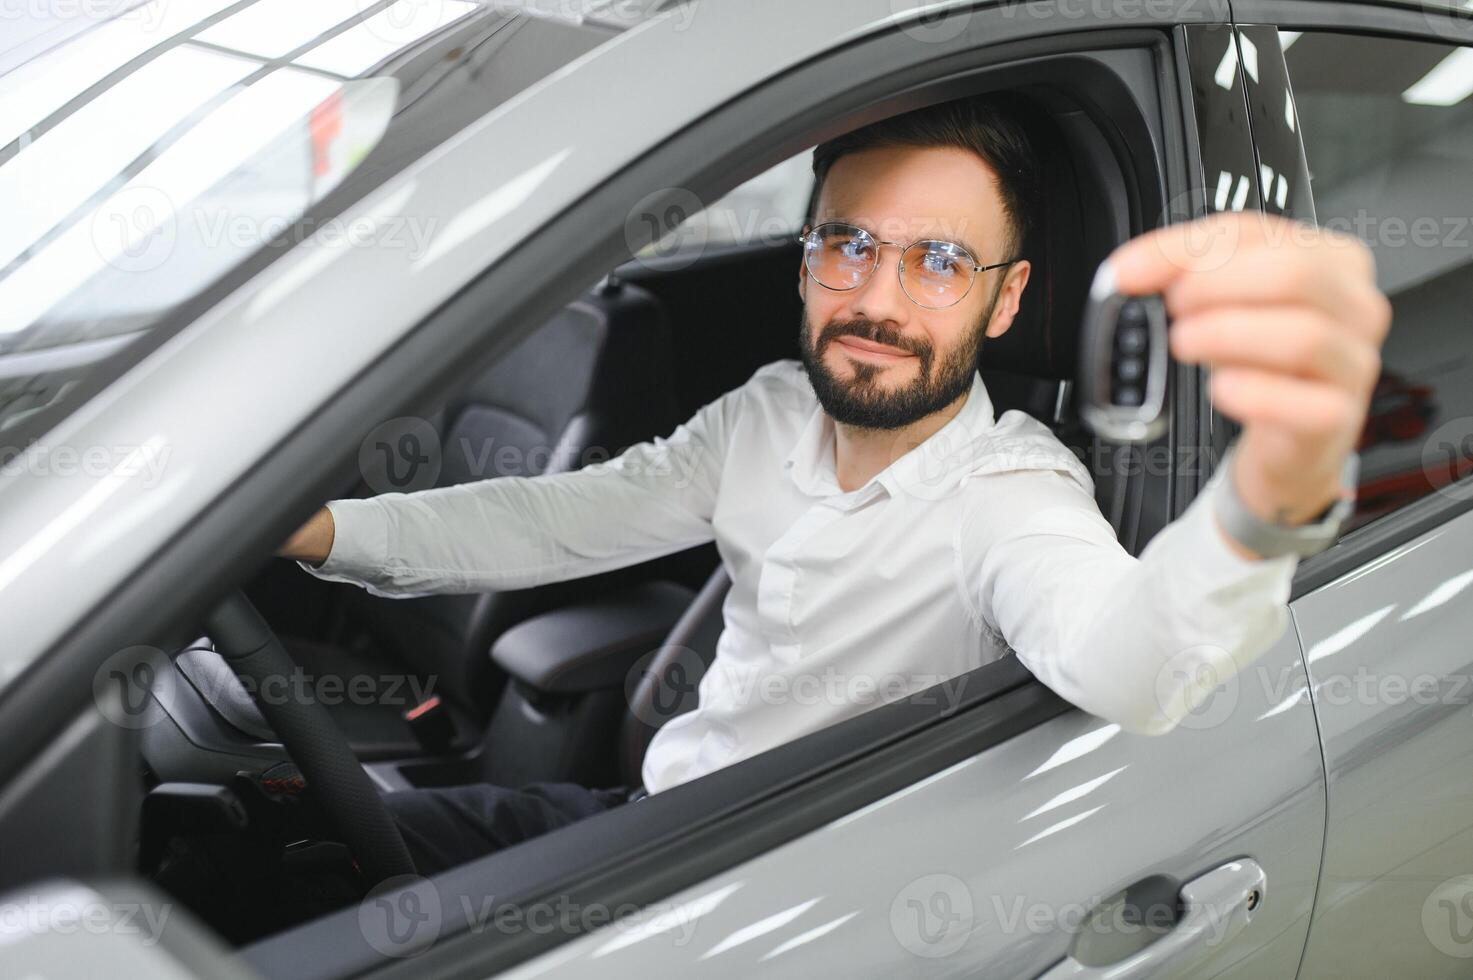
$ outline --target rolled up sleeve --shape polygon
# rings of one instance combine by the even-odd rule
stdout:
[[[705,406],[668,436],[636,444],[612,459],[571,472],[525,477],[503,477],[411,493],[389,493],[370,498],[329,502],[335,526],[331,552],[321,566],[299,565],[317,578],[360,585],[375,595],[402,597],[439,593],[468,593],[523,588],[600,573],[658,557],[713,540],[712,521],[729,432],[744,392],[739,387]]]
[[[1251,663],[1277,640],[1288,622],[1287,603],[1297,558],[1246,559],[1232,549],[1216,526],[1210,499],[1216,484],[1197,497],[1180,518],[1158,533],[1136,559],[1122,547],[1087,489],[1061,471],[1040,470],[993,474],[974,481],[973,497],[957,533],[966,590],[984,627],[996,632],[1040,681],[1077,707],[1138,734],[1160,734],[1171,730],[1218,686]]]

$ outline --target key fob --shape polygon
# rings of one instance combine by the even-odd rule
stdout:
[[[1087,302],[1081,336],[1081,416],[1099,437],[1116,442],[1144,442],[1157,438],[1166,428],[1169,418],[1166,396],[1168,366],[1167,317],[1164,302],[1160,295],[1129,296],[1117,291],[1106,263],[1097,274]]]

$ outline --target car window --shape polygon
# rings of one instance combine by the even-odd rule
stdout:
[[[1281,32],[1307,156],[1319,224],[1357,235],[1374,250],[1379,286],[1394,303],[1393,325],[1383,351],[1383,368],[1360,445],[1362,464],[1357,512],[1347,529],[1362,526],[1435,492],[1473,495],[1473,309],[1473,188],[1473,48],[1376,36]]]
[[[636,259],[688,258],[711,246],[778,244],[796,239],[802,228],[813,184],[812,153],[809,149],[778,164],[734,189],[708,207],[701,208],[694,194],[686,205],[692,212],[688,218],[683,215],[667,216],[666,225],[676,226],[657,241],[649,243],[636,253]]]

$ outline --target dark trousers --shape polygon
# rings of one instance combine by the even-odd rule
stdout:
[[[428,876],[593,815],[643,795],[641,787],[590,789],[571,783],[533,783],[515,789],[482,783],[440,788],[419,788],[386,794],[384,800],[399,827],[420,875]]]

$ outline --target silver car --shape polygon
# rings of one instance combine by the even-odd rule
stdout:
[[[1454,977],[1473,969],[1473,483],[1473,16],[1465,3],[1332,0],[804,0],[313,0],[159,0],[105,10],[63,4],[6,20],[0,75],[0,969],[5,976],[283,977],[641,976]],[[712,651],[727,580],[709,547],[581,581],[504,594],[388,600],[311,579],[271,552],[323,499],[562,470],[663,432],[795,343],[798,233],[812,190],[806,151],[843,130],[926,103],[1002,88],[1035,101],[1050,205],[1018,325],[984,357],[993,402],[1043,419],[1091,467],[1101,508],[1134,554],[1188,506],[1234,434],[1194,367],[1172,367],[1170,430],[1149,446],[1109,446],[1079,425],[1075,385],[1079,315],[1093,267],[1113,246],[1150,228],[1219,211],[1261,209],[1352,231],[1370,243],[1396,316],[1361,452],[1359,512],[1334,547],[1299,566],[1288,632],[1166,737],[1134,736],[1065,704],[1010,657],[682,785],[426,879],[382,862],[383,791],[463,782],[627,781],[655,727],[684,709]],[[281,699],[250,686],[253,658],[285,656],[315,696]],[[263,882],[285,869],[313,886],[283,903]]]

